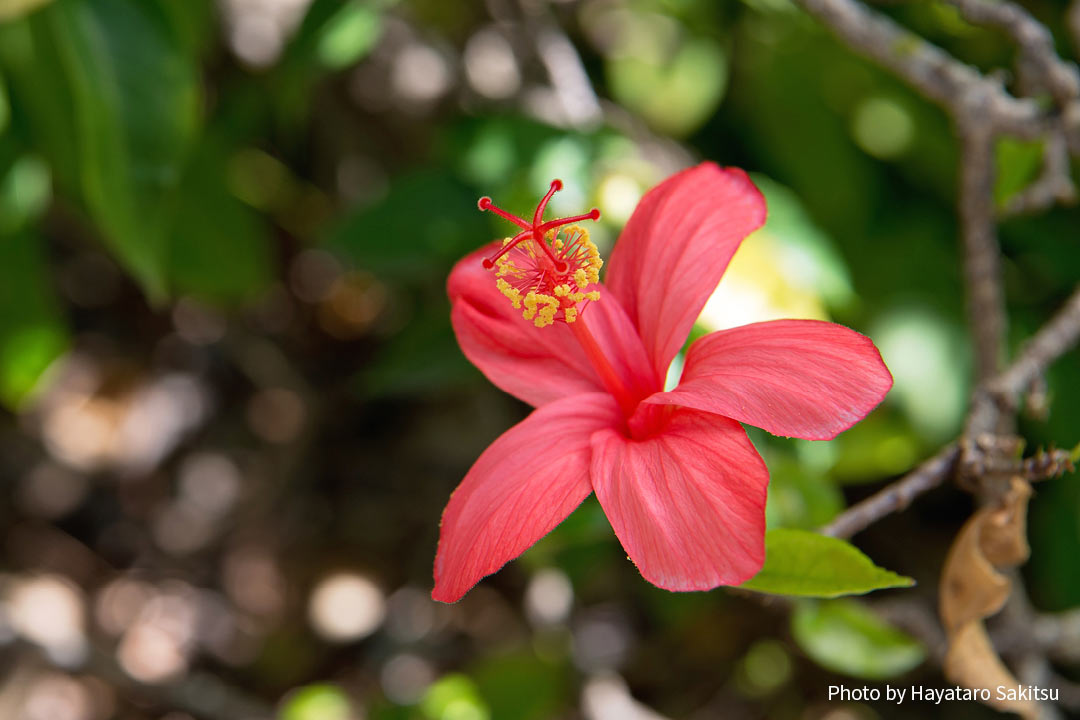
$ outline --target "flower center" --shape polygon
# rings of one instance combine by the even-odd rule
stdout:
[[[562,186],[561,180],[553,180],[548,192],[538,204],[531,223],[493,205],[490,197],[482,197],[477,204],[481,210],[489,210],[521,227],[522,231],[513,237],[504,239],[501,249],[483,262],[485,268],[495,270],[496,286],[510,301],[515,309],[523,309],[523,317],[539,328],[559,322],[574,323],[588,302],[600,300],[599,290],[589,288],[599,283],[599,271],[603,263],[595,244],[591,242],[587,230],[573,223],[586,219],[597,220],[601,214],[595,208],[587,214],[543,222],[543,214],[550,199]]]

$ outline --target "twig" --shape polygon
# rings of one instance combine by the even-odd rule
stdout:
[[[1015,404],[1016,397],[1023,392],[1044,373],[1050,364],[1080,342],[1080,287],[1078,287],[1063,306],[1031,339],[1008,369],[989,385],[992,392],[1011,404]]]
[[[1021,89],[1025,95],[1034,96],[1045,90],[1049,92],[1059,107],[1073,114],[1077,111],[1077,99],[1080,95],[1080,75],[1075,64],[1057,56],[1051,32],[1020,6],[1008,0],[949,0],[969,22],[998,29],[1009,35],[1018,47],[1018,71]],[[1047,208],[1058,202],[1067,203],[1075,200],[1075,191],[1069,172],[1068,128],[1062,123],[1048,132],[1042,174],[1032,185],[1013,199],[1002,214],[1006,216]]]
[[[1018,680],[1025,684],[1040,687],[1049,687],[1054,677],[1053,669],[1044,647],[1032,641],[1032,628],[1036,615],[1027,594],[1024,581],[1019,571],[1014,569],[1008,573],[1012,591],[1005,606],[998,617],[1007,632],[1013,636],[1012,648],[1008,648],[1009,643],[1006,639],[995,636],[994,643],[1002,654],[1011,656]],[[1060,710],[1049,702],[1040,702],[1040,720],[1058,720],[1062,718]],[[1015,639],[1022,639],[1018,643]]]
[[[602,122],[601,107],[580,57],[571,42],[556,24],[544,21],[535,33],[535,45],[539,56],[546,69],[551,83],[568,123],[575,128],[593,128]]]
[[[917,497],[943,483],[951,474],[959,453],[959,447],[954,443],[947,446],[900,480],[893,483],[866,499],[852,506],[818,531],[822,534],[842,538],[849,538],[887,515],[903,510]]]
[[[1061,662],[1075,664],[1080,662],[1080,609],[1060,614],[1044,614],[1036,616],[1028,629],[1032,638],[1053,657]]]
[[[986,108],[972,104],[960,124],[962,149],[959,203],[969,319],[972,330],[975,355],[976,380],[980,386],[998,374],[1004,350],[1006,327],[1005,302],[1000,277],[1000,251],[997,239],[993,203],[994,166],[992,129],[985,114]]]
[[[965,432],[966,441],[986,450],[985,442],[995,437],[988,428],[994,426],[1002,410],[999,399],[1006,403],[1015,403],[1017,397],[1033,382],[1044,373],[1048,366],[1080,341],[1080,288],[1078,288],[1058,313],[1037,332],[1012,364],[987,385],[994,390],[977,393]],[[887,515],[905,509],[914,498],[941,484],[954,468],[959,450],[958,443],[951,443],[903,478],[848,509],[819,531],[823,534],[844,538],[850,537]],[[1008,469],[1032,480],[1042,479],[1046,474],[1046,459],[1062,465],[1061,453],[1050,453],[1016,463],[1008,462]],[[992,453],[983,459],[986,468],[995,472],[1003,470],[1007,461],[995,459],[1000,453]]]
[[[531,113],[554,124],[580,129],[593,129],[603,122],[602,108],[583,61],[574,45],[544,4],[518,0],[510,2],[490,3],[492,14],[510,24],[522,41],[516,49],[528,48],[543,67],[550,87],[550,93],[544,93],[544,99],[538,99],[527,94],[523,99]]]
[[[1022,75],[1034,82],[1031,91],[1036,92],[1041,85],[1063,106],[1080,95],[1080,76],[1075,65],[1060,58],[1055,51],[1053,36],[1047,28],[1033,17],[1023,8],[1007,0],[947,0],[959,9],[964,18],[972,23],[997,28],[1010,36],[1020,49],[1020,68]]]
[[[905,596],[878,600],[868,603],[868,607],[889,624],[905,631],[922,642],[934,664],[941,666],[944,660],[947,645],[945,635],[934,608],[927,603],[924,598],[916,598]]]
[[[1037,103],[1030,99],[1013,97],[995,80],[985,77],[974,68],[963,63],[931,43],[903,28],[890,19],[852,0],[795,0],[808,12],[816,17],[852,48],[883,65],[923,94],[948,110],[956,119],[967,113],[972,96],[985,97],[985,116],[994,131],[1005,132],[1023,138],[1036,138],[1047,132],[1047,119]]]

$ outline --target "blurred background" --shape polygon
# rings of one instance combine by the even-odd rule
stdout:
[[[475,207],[483,193],[510,210],[527,213],[555,176],[567,186],[552,202],[555,215],[602,209],[593,234],[606,253],[643,192],[675,170],[703,158],[748,169],[769,199],[769,223],[742,247],[699,323],[700,332],[776,317],[832,318],[872,336],[897,380],[886,402],[864,422],[832,442],[787,441],[751,431],[772,472],[769,524],[812,529],[931,454],[960,431],[970,379],[954,206],[957,150],[945,115],[888,75],[851,54],[787,0],[0,0],[0,717],[21,720],[543,720],[990,718],[996,713],[972,704],[921,705],[827,701],[828,684],[942,685],[934,613],[937,579],[948,544],[973,507],[967,495],[945,487],[858,537],[876,563],[918,579],[917,589],[877,593],[865,602],[772,603],[730,592],[670,594],[645,583],[624,555],[594,498],[524,556],[449,607],[428,599],[441,509],[482,449],[529,410],[493,387],[460,355],[449,324],[444,282],[454,260],[510,229]],[[1012,338],[1017,345],[1057,307],[1078,279],[1080,211],[1065,208],[1002,225]],[[1032,561],[1023,569],[1034,604],[1049,612],[1080,606],[1080,485],[1071,476],[1039,485],[1031,509]],[[1002,35],[966,24],[952,7],[933,1],[883,7],[909,27],[983,69],[1009,65],[1014,50]],[[1080,360],[1075,353],[1056,365],[1045,388],[1049,411],[1022,421],[1029,446],[1074,446],[1080,434]],[[1041,146],[1008,141],[998,145],[997,202],[1004,204],[1039,172]],[[1027,2],[1069,52],[1059,0]]]

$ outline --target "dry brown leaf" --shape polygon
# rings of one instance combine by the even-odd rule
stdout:
[[[1024,480],[1015,476],[1000,503],[982,508],[973,515],[960,531],[947,557],[941,582],[940,611],[948,642],[944,666],[946,675],[951,681],[968,688],[991,690],[991,699],[988,704],[1002,711],[1014,712],[1029,720],[1039,718],[1039,705],[1033,701],[997,699],[997,686],[1015,687],[1018,683],[996,653],[985,630],[984,619],[1000,611],[1011,592],[1011,581],[998,570],[1019,565],[1027,559],[1029,552],[1026,536],[1026,510],[1032,487]]]

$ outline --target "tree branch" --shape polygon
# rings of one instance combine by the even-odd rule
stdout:
[[[1065,663],[1080,663],[1080,609],[1060,614],[1044,614],[1036,616],[1032,625],[1028,629],[1034,640],[1041,646],[1049,652],[1052,657]]]
[[[1080,342],[1080,287],[1077,287],[1065,304],[1029,341],[1010,367],[989,385],[991,391],[1008,404],[1015,405],[1017,397],[1042,375],[1053,362]]]
[[[849,538],[886,516],[907,508],[915,498],[942,484],[951,474],[959,454],[959,447],[955,443],[948,445],[903,478],[851,507],[819,530],[821,534],[844,539]]]
[[[1020,50],[1019,68],[1022,85],[1029,85],[1030,94],[1046,89],[1062,107],[1080,95],[1080,76],[1075,65],[1064,60],[1057,55],[1052,34],[1047,28],[1033,17],[1023,8],[1007,0],[948,0],[969,22],[999,29],[1011,37]]]
[[[1000,279],[1000,251],[997,239],[993,201],[994,169],[992,129],[982,109],[972,106],[961,122],[961,170],[959,204],[969,320],[972,330],[975,359],[976,381],[980,386],[998,374],[1005,347],[1006,319],[1004,294]]]
[[[985,77],[974,68],[958,60],[943,50],[900,26],[890,19],[852,0],[795,0],[799,5],[829,28],[850,47],[886,67],[927,97],[947,109],[955,119],[967,114],[972,104],[985,105],[985,116],[995,131],[1006,132],[1022,138],[1035,138],[1045,134],[1048,125],[1047,118],[1034,100],[1011,96],[997,81]]]
[[[1012,364],[987,384],[993,390],[976,393],[965,434],[965,443],[976,442],[981,435],[990,433],[1002,411],[1001,402],[1007,407],[1013,406],[1021,393],[1044,373],[1050,364],[1080,341],[1080,288],[1076,289],[1062,308],[1035,334]],[[823,534],[841,538],[849,538],[886,516],[904,509],[918,496],[942,484],[951,474],[958,458],[960,445],[951,443],[903,478],[851,507],[818,531]],[[1006,465],[996,462],[1000,453],[991,453],[985,459],[985,469],[992,472],[1021,474],[1031,480],[1038,480],[1057,473],[1067,463],[1068,457],[1057,451]]]

